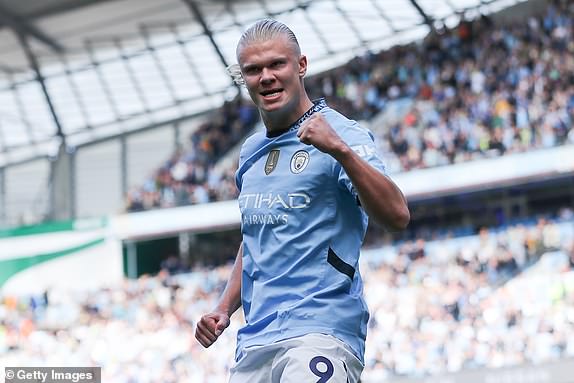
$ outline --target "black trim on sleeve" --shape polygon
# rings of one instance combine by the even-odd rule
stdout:
[[[354,279],[355,269],[350,265],[345,262],[338,256],[335,253],[331,248],[329,248],[327,261],[338,271],[348,276],[352,280]]]

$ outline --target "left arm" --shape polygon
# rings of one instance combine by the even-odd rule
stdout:
[[[410,215],[405,197],[394,182],[363,159],[343,141],[320,113],[315,113],[299,128],[298,137],[303,143],[315,146],[319,150],[330,155],[339,162],[349,177],[358,194],[361,204],[369,216],[378,223],[392,230],[401,230],[405,229],[410,219]]]

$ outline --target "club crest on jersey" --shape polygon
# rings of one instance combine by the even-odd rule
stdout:
[[[309,154],[307,151],[303,150],[298,150],[300,151],[295,152],[291,159],[290,166],[291,171],[295,174],[298,174],[302,172],[307,166],[309,162]]]
[[[266,161],[264,170],[266,175],[269,175],[275,168],[278,162],[280,151],[279,149],[274,149],[270,151]]]

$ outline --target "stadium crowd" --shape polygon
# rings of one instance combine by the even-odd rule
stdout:
[[[541,17],[530,17],[527,21],[508,25],[497,25],[487,16],[471,21],[462,21],[456,28],[436,30],[422,42],[396,47],[377,54],[368,53],[339,68],[307,79],[306,86],[313,97],[326,97],[329,104],[352,118],[366,122],[378,138],[389,173],[393,173],[560,145],[574,141],[574,4],[567,1],[553,1]],[[218,172],[214,166],[217,159],[252,130],[258,120],[257,112],[249,102],[238,99],[213,112],[207,122],[191,136],[191,148],[174,154],[143,186],[131,191],[127,197],[127,211],[134,211],[207,202],[234,198],[237,192],[233,180],[234,168]]]
[[[487,17],[434,33],[423,42],[360,57],[344,66],[307,80],[312,95],[326,97],[331,105],[355,119],[366,121],[379,138],[390,173],[435,166],[574,142],[574,2],[555,0],[542,16],[516,25],[494,25]],[[564,220],[540,220],[534,225],[520,224],[494,229],[483,229],[475,236],[427,241],[421,239],[367,251],[360,267],[365,281],[365,294],[371,312],[363,383],[380,382],[398,376],[424,376],[467,368],[495,367],[544,362],[574,355],[574,223],[571,209]],[[169,258],[158,275],[123,281],[122,285],[94,291],[50,291],[35,297],[0,296],[0,366],[102,366],[103,382],[131,383],[224,382],[233,361],[235,334],[242,324],[242,316],[236,313],[229,328],[211,348],[204,350],[193,338],[193,328],[200,315],[213,307],[231,270],[231,264],[212,268],[195,267],[192,272],[179,273],[177,259]],[[234,168],[218,172],[214,163],[258,124],[257,111],[251,104],[239,99],[226,104],[190,136],[190,148],[174,154],[146,183],[128,194],[127,210],[136,211],[235,198]]]
[[[127,196],[127,211],[136,211],[203,203],[221,200],[228,200],[237,196],[234,178],[234,169],[228,169],[224,171],[217,171],[214,166],[219,158],[231,147],[239,142],[255,125],[259,119],[257,109],[250,103],[238,98],[233,101],[226,102],[221,109],[212,112],[210,117],[193,132],[190,137],[190,147],[185,150],[179,150],[170,157],[141,187],[131,190]]]
[[[404,171],[447,164],[562,144],[568,141],[573,142],[572,123],[574,116],[574,47],[572,43],[574,6],[567,2],[557,2],[556,6],[550,6],[543,17],[512,25],[495,25],[487,16],[471,22],[463,22],[455,29],[439,31],[429,36],[424,43],[397,47],[379,54],[357,58],[348,65],[314,80],[309,89],[320,89],[325,95],[336,95],[341,108],[356,119],[371,119],[390,105],[390,101],[397,100],[389,112],[374,120],[373,129],[380,138],[392,171]]]
[[[370,263],[365,269],[365,292],[371,312],[364,381],[378,382],[393,376],[425,376],[464,369],[486,367],[492,368],[529,363],[539,363],[574,355],[574,324],[572,306],[574,302],[574,275],[572,267],[574,247],[572,226],[566,226],[562,232],[558,225],[541,219],[536,226],[528,227],[520,225],[496,232],[484,229],[472,240],[438,242],[429,247],[422,244],[410,244],[382,262]]]
[[[517,225],[499,229],[483,229],[478,235],[431,242],[420,241],[393,247],[373,249],[365,255],[361,267],[365,282],[365,294],[371,313],[363,383],[380,382],[395,376],[424,376],[463,368],[507,366],[528,362],[543,362],[574,355],[574,225],[571,217],[563,222],[540,219],[535,226]],[[242,323],[242,315],[235,314],[231,326],[211,348],[205,350],[193,339],[193,325],[203,313],[214,305],[231,270],[231,264],[210,269],[198,268],[192,272],[174,275],[163,269],[157,276],[143,276],[136,280],[124,280],[123,285],[90,292],[76,291],[50,291],[38,297],[2,297],[0,305],[0,364],[24,366],[102,366],[103,382],[120,383],[224,382],[233,359],[236,332]],[[540,268],[551,255],[554,262],[544,270]]]

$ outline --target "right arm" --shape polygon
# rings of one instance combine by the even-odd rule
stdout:
[[[241,280],[242,268],[243,242],[239,248],[234,265],[226,286],[218,303],[212,312],[203,315],[197,325],[195,335],[196,339],[206,348],[212,345],[230,323],[230,318],[234,312],[238,310],[241,306]]]

